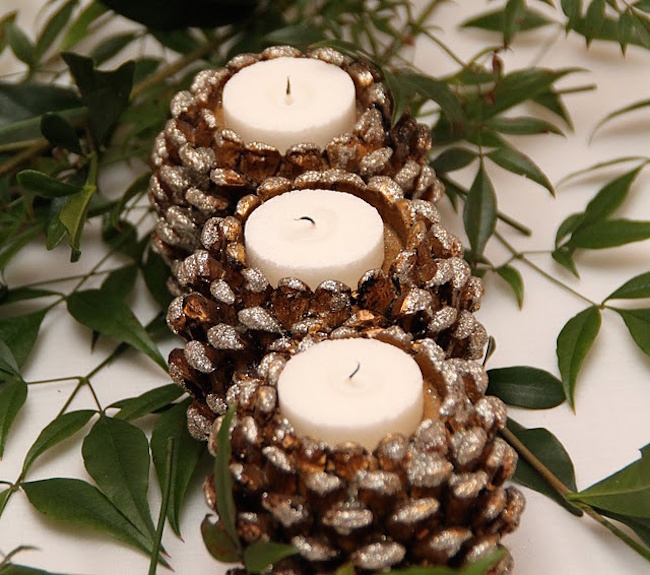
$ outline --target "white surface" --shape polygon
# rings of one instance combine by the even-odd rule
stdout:
[[[529,427],[544,426],[554,432],[565,445],[574,460],[579,488],[584,488],[638,458],[638,449],[649,441],[650,390],[648,386],[650,359],[633,345],[625,327],[616,315],[605,310],[601,332],[585,364],[577,387],[575,416],[566,406],[543,412],[512,411],[512,416]],[[597,91],[567,96],[566,103],[575,124],[575,132],[565,137],[511,139],[536,161],[554,183],[570,172],[615,157],[648,152],[648,109],[621,119],[604,130],[590,146],[587,139],[596,122],[612,110],[650,96],[650,53],[630,46],[624,60],[615,45],[594,42],[587,53],[582,39],[560,35],[539,64],[551,67],[580,66],[588,70],[561,81],[565,87],[596,83]],[[528,505],[519,530],[505,540],[515,558],[517,575],[642,575],[648,573],[648,564],[590,519],[577,519],[544,498],[526,490]],[[533,365],[556,373],[555,338],[566,321],[585,307],[584,303],[521,266],[526,282],[526,301],[522,312],[500,279],[489,277],[480,318],[498,341],[498,349],[489,366]],[[0,549],[6,552],[23,543],[40,549],[20,555],[20,562],[60,572],[92,575],[145,574],[149,560],[137,551],[94,534],[63,528],[34,512],[21,492],[13,497],[0,521]],[[558,224],[568,214],[582,209],[604,181],[601,177],[589,177],[572,186],[559,188],[556,200],[540,187],[490,167],[502,210],[532,227],[535,235],[529,239],[507,234],[520,250],[550,249]],[[89,351],[90,333],[70,320],[64,310],[56,309],[48,315],[25,375],[30,380],[88,373],[111,349],[101,339],[92,355]],[[632,276],[649,270],[650,242],[646,242],[623,248],[580,254],[577,259],[583,281],[576,281],[545,256],[535,257],[541,266],[593,299],[599,300]],[[13,480],[18,476],[21,460],[45,423],[53,419],[75,384],[71,382],[32,386],[29,399],[14,427],[0,469],[0,479]],[[163,540],[176,574],[212,575],[226,572],[209,557],[201,542],[198,526],[206,511],[197,480],[181,518],[184,543],[167,531]],[[168,382],[168,378],[147,360],[131,353],[92,380],[103,405]],[[92,225],[86,234],[82,261],[77,267],[68,263],[68,250],[63,247],[48,255],[37,246],[8,270],[7,279],[15,286],[42,278],[74,274],[90,263],[98,228]],[[443,39],[466,59],[488,44],[497,42],[496,37],[470,31],[459,33],[454,26],[467,16],[497,4],[479,1],[446,4],[434,18]],[[60,449],[40,459],[29,474],[28,479],[62,476],[86,478],[76,441],[67,441]],[[506,71],[531,64],[554,31],[545,29],[525,36],[503,55]],[[650,219],[650,177],[645,171],[638,179],[620,212],[621,217]],[[448,69],[448,60],[428,42],[421,42],[416,49],[416,64],[438,74]],[[152,309],[143,288],[134,303],[143,322],[151,317]],[[38,1],[2,0],[2,11],[18,8],[35,12]],[[444,223],[458,231],[461,224],[445,202],[441,205]],[[74,402],[76,408],[94,406],[87,389]],[[126,176],[117,170],[103,182],[105,190]],[[507,256],[491,244],[488,255],[498,264]],[[160,496],[154,489],[151,506],[156,514]],[[8,55],[0,58],[0,74],[7,70]]]
[[[365,201],[350,194],[328,190],[316,190],[306,189],[293,191],[273,197],[262,204],[252,212],[245,224],[245,238],[247,263],[251,267],[261,270],[272,285],[276,286],[281,278],[296,277],[315,289],[324,281],[330,279],[338,280],[355,289],[359,280],[368,270],[381,268],[384,260],[384,227],[381,217],[376,209]]]
[[[282,152],[297,143],[312,142],[324,148],[332,138],[353,129],[356,119],[356,101],[354,85],[349,75],[337,66],[313,59],[280,58],[254,64],[239,71],[225,84],[223,92],[224,125],[238,132],[245,142],[259,141],[276,147]],[[290,95],[286,90],[290,83]]]
[[[346,441],[356,441],[372,451],[387,433],[401,433],[411,435],[422,420],[423,407],[422,374],[413,357],[393,345],[375,340],[349,339],[323,341],[292,357],[283,369],[278,381],[278,396],[281,413],[289,419],[299,435],[310,435],[333,446]]]

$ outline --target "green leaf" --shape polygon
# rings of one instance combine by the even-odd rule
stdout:
[[[10,488],[7,488],[3,490],[0,490],[0,517],[1,517],[4,510],[9,499],[9,498],[13,492]]]
[[[121,220],[117,222],[117,226],[113,227],[110,222],[110,218],[106,218],[105,223],[102,229],[102,239],[113,249],[128,256],[137,262],[141,262],[144,245],[139,242],[137,237],[138,231],[135,225],[125,220]]]
[[[37,458],[45,452],[82,429],[96,412],[92,410],[79,410],[66,413],[58,416],[43,429],[36,440],[32,445],[26,455],[23,463],[22,472],[25,474]]]
[[[106,277],[101,286],[102,293],[106,295],[109,300],[116,299],[120,299],[124,300],[132,291],[136,281],[138,272],[138,267],[134,264],[115,269]]]
[[[584,33],[588,46],[594,37],[597,37],[602,27],[605,20],[605,0],[592,0],[587,9],[584,20]]]
[[[620,522],[626,525],[635,532],[640,539],[650,548],[650,519],[634,517],[615,513],[599,508],[597,510],[603,515]]]
[[[309,22],[302,22],[274,30],[265,35],[262,40],[270,45],[291,45],[303,49],[307,48],[310,45],[325,40],[324,31]]]
[[[90,528],[110,535],[121,541],[137,548],[148,554],[151,552],[151,540],[140,533],[100,491],[95,487],[82,480],[65,478],[55,478],[23,483],[22,487],[32,505],[40,512],[56,520],[64,521],[83,529]]]
[[[81,237],[87,217],[87,211],[91,200],[96,191],[96,186],[92,185],[85,185],[81,191],[69,197],[66,203],[61,209],[59,216],[59,220],[68,234],[69,238],[69,244],[72,250],[71,261],[78,261],[80,254],[80,247]]]
[[[497,549],[488,553],[479,559],[466,565],[459,569],[443,566],[422,566],[410,567],[403,569],[391,570],[390,573],[402,575],[485,575],[491,572],[491,570],[505,556],[505,550],[501,549]],[[335,575],[347,575],[350,573],[354,575],[354,567],[351,571],[344,570],[341,574],[337,571]]]
[[[223,528],[223,524],[219,521],[212,523],[209,515],[206,515],[201,524],[201,532],[204,543],[207,549],[212,556],[220,562],[225,563],[237,563],[241,562],[241,551],[239,547],[233,543],[230,537]]]
[[[15,378],[0,383],[0,459],[2,458],[11,426],[23,405],[27,397],[27,385],[22,378]]]
[[[618,41],[624,55],[628,44],[633,42],[634,38],[634,30],[635,26],[634,17],[629,9],[621,13],[619,17],[617,30],[618,34]]]
[[[567,25],[567,29],[571,28],[576,20],[579,20],[581,15],[581,0],[561,0],[561,6],[564,13],[568,18]]]
[[[552,433],[543,428],[527,429],[509,418],[507,422],[507,429],[512,432],[537,459],[546,467],[571,491],[576,491],[575,474],[574,467],[570,457],[561,443]],[[582,516],[582,511],[563,497],[553,488],[547,482],[523,457],[519,457],[516,470],[513,479],[517,482],[546,496],[555,501],[574,515]]]
[[[244,564],[248,573],[257,574],[261,573],[269,567],[284,558],[298,553],[298,549],[292,545],[276,543],[269,541],[256,541],[245,548],[244,553]]]
[[[147,287],[154,299],[163,310],[166,310],[172,300],[172,296],[167,287],[167,280],[170,275],[169,267],[165,263],[162,257],[150,249],[148,253],[147,258],[142,268],[143,276]]]
[[[431,161],[431,165],[437,173],[441,174],[455,171],[464,168],[473,162],[477,158],[476,153],[465,148],[453,147],[445,150]]]
[[[130,345],[144,353],[159,365],[162,369],[167,370],[166,364],[155,344],[136,317],[123,301],[107,297],[102,291],[94,289],[74,293],[69,296],[67,302],[68,310],[73,317],[82,324],[99,333]]]
[[[188,432],[186,412],[190,402],[189,399],[174,405],[170,409],[161,414],[153,430],[151,441],[151,451],[158,479],[160,485],[165,485],[168,480],[172,487],[170,504],[168,510],[169,523],[176,534],[180,536],[180,514],[189,483],[198,464],[205,452],[206,444],[193,439]],[[171,436],[175,441],[174,460],[169,470],[167,454],[167,441]]]
[[[591,138],[595,137],[594,136],[601,127],[613,119],[631,112],[639,110],[650,106],[650,99],[646,99],[627,105],[622,108],[618,109],[604,117],[595,127],[592,132]],[[635,157],[629,159],[645,159]]]
[[[606,478],[586,489],[574,494],[569,497],[572,501],[578,501],[594,507],[618,514],[639,518],[650,519],[650,443],[641,449],[641,458]]]
[[[495,269],[496,273],[506,281],[512,289],[516,297],[520,309],[522,308],[524,295],[524,283],[520,272],[516,268],[506,265]]]
[[[188,54],[200,48],[201,44],[191,30],[176,30],[172,31],[152,31],[152,34],[157,41],[164,47],[183,55]]]
[[[570,129],[573,129],[573,125],[568,112],[560,96],[556,91],[550,89],[530,98],[535,103],[545,108],[563,120]]]
[[[149,544],[153,545],[153,538],[155,531],[149,508],[147,497],[149,473],[149,451],[147,439],[142,430],[125,421],[102,416],[96,422],[82,443],[82,453],[86,469],[106,497],[140,532]]]
[[[214,480],[216,495],[216,506],[220,521],[229,537],[239,550],[240,544],[236,526],[236,510],[232,490],[232,481],[229,467],[231,455],[230,432],[231,423],[235,414],[235,406],[233,403],[229,408],[222,420],[220,429],[217,436],[217,452],[214,467]]]
[[[37,338],[41,323],[48,309],[44,309],[24,315],[0,319],[0,340],[4,341],[12,352],[18,366],[22,367],[25,362],[35,343]]]
[[[508,0],[504,10],[504,23],[503,32],[504,46],[509,46],[512,40],[519,29],[519,24],[525,7],[524,0]]]
[[[37,64],[37,56],[35,46],[26,34],[17,26],[12,22],[6,23],[6,29],[7,41],[12,50],[17,58],[24,63],[31,69]]]
[[[60,294],[58,292],[46,289],[36,288],[21,287],[17,288],[9,289],[0,300],[0,305],[12,304],[21,301],[41,298]]]
[[[489,382],[487,390],[487,395],[495,395],[509,405],[531,409],[548,409],[561,404],[565,399],[562,382],[550,373],[544,370],[527,366],[515,366],[503,368],[493,369],[487,371]]]
[[[12,234],[5,242],[4,248],[0,253],[0,273],[3,272],[6,267],[13,258],[31,241],[42,231],[41,225],[35,222],[35,225],[31,226],[22,232],[16,235]]]
[[[61,52],[67,51],[82,40],[88,36],[90,26],[101,16],[107,12],[107,8],[98,2],[93,1],[80,12],[66,31],[64,36],[59,44],[59,48]]]
[[[503,10],[489,11],[477,17],[475,17],[462,22],[461,27],[468,28],[476,28],[489,31],[498,32],[503,32],[505,25],[505,14]],[[524,12],[519,15],[519,32],[522,32],[536,29],[552,23],[552,21],[536,11],[524,8]]]
[[[41,117],[40,129],[43,135],[52,145],[62,147],[70,151],[78,154],[82,154],[80,142],[75,129],[69,121],[59,114],[48,113]]]
[[[532,117],[518,117],[510,118],[498,116],[489,119],[485,125],[500,133],[510,135],[535,135],[551,133],[563,136],[563,132],[556,126],[548,121]]]
[[[78,3],[78,0],[70,0],[50,16],[37,37],[35,51],[39,59],[52,45],[56,39],[63,30],[71,18],[72,14]]]
[[[7,44],[7,29],[8,25],[14,23],[17,15],[16,10],[11,12],[7,13],[0,17],[0,55],[3,52]]]
[[[38,127],[40,116],[48,112],[60,112],[64,110],[78,109],[81,104],[79,99],[72,90],[52,85],[33,82],[17,84],[0,83],[0,127],[5,128],[11,124],[39,116],[35,134],[39,134]],[[2,142],[6,143],[3,138]]]
[[[539,168],[529,157],[509,146],[503,146],[488,153],[487,157],[501,167],[511,172],[529,179],[544,187],[554,195],[554,190],[551,183],[543,172]]]
[[[111,211],[109,219],[109,224],[114,228],[118,228],[121,222],[120,217],[125,207],[129,201],[138,196],[147,192],[151,173],[145,172],[133,181],[124,192],[115,206]]]
[[[184,392],[177,384],[168,384],[148,391],[136,397],[125,399],[108,407],[119,407],[120,411],[115,414],[114,418],[130,421],[155,412],[170,405],[174,401],[180,397]]]
[[[131,61],[123,64],[118,68],[112,71],[99,71],[94,68],[92,59],[81,56],[67,51],[61,55],[68,66],[81,93],[82,100],[88,109],[90,129],[99,145],[106,143],[118,118],[127,106],[132,86],[135,64]]]
[[[616,210],[623,202],[627,196],[631,186],[644,165],[641,165],[634,169],[613,180],[602,187],[596,195],[588,204],[585,210],[583,219],[579,227],[583,227],[589,224],[604,220]]]
[[[437,103],[448,119],[453,122],[462,121],[465,115],[458,96],[452,91],[447,83],[427,75],[401,70],[398,76],[398,81],[407,83],[411,89],[423,96]]]
[[[574,248],[595,249],[603,249],[625,245],[631,243],[650,239],[650,221],[636,221],[624,219],[608,220],[595,222],[580,228],[573,233],[567,245]]]
[[[650,355],[650,309],[634,309],[628,310],[612,308],[615,311],[622,317],[632,337],[639,347],[646,355]]]
[[[565,395],[572,409],[575,409],[574,398],[576,380],[587,354],[592,346],[599,331],[601,323],[601,315],[597,306],[592,306],[579,313],[568,321],[562,329],[557,339],[557,346],[556,350],[559,368],[562,378]]]
[[[0,340],[0,372],[14,376],[21,377],[20,371],[13,353],[4,341]]]
[[[118,54],[139,36],[133,32],[126,32],[107,37],[96,46],[92,50],[89,55],[93,60],[96,66],[104,63]]]
[[[483,164],[481,164],[467,196],[463,213],[464,225],[471,245],[473,258],[477,259],[482,256],[487,242],[496,228],[497,215],[496,194]]]
[[[9,563],[0,568],[0,575],[63,575],[61,574],[57,574],[52,572],[21,565]]]
[[[650,272],[646,272],[632,278],[605,298],[604,302],[613,299],[633,299],[646,298],[650,297]]]
[[[563,247],[555,250],[551,254],[554,260],[578,278],[580,277],[577,268],[573,259],[573,249]]]
[[[72,185],[35,170],[28,169],[22,171],[17,174],[17,181],[21,187],[42,197],[51,198],[61,197],[74,195],[82,192],[82,188],[76,185]]]
[[[563,239],[574,232],[581,224],[584,221],[585,213],[574,213],[566,217],[562,222],[558,228],[555,239],[555,246],[559,247]]]

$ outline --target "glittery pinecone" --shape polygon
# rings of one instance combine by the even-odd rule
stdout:
[[[237,412],[231,428],[232,455],[230,464],[237,515],[237,531],[244,547],[256,541],[269,540],[294,544],[300,555],[279,562],[271,572],[286,575],[333,573],[338,566],[350,562],[363,572],[374,572],[411,565],[464,565],[501,546],[500,539],[517,527],[525,502],[520,490],[504,484],[516,470],[517,454],[496,432],[505,425],[506,411],[500,399],[484,395],[488,377],[479,362],[446,358],[446,352],[429,337],[413,341],[399,326],[383,329],[367,328],[354,335],[361,337],[374,337],[396,345],[412,355],[421,367],[425,383],[425,418],[410,438],[399,434],[387,434],[372,453],[353,442],[330,447],[313,438],[297,435],[278,409],[276,382],[289,354],[273,352],[264,357],[257,367],[235,373],[236,385],[229,390],[229,400],[237,402]],[[213,424],[208,444],[211,452],[216,455],[222,416]],[[513,564],[509,553],[491,570],[492,575],[509,573]],[[207,502],[216,511],[214,478],[209,477],[204,485]]]
[[[201,247],[200,236],[203,225],[209,218],[230,216],[241,197],[253,193],[265,179],[276,176],[292,179],[304,172],[337,168],[356,173],[366,180],[378,175],[392,176],[407,196],[435,201],[443,194],[443,187],[426,161],[426,154],[431,146],[429,129],[405,114],[396,125],[391,126],[392,102],[378,71],[366,62],[349,59],[332,49],[322,48],[304,54],[292,47],[272,47],[259,54],[243,54],[235,57],[223,68],[202,71],[195,78],[190,91],[180,91],[171,102],[172,118],[156,139],[152,157],[154,172],[150,182],[149,198],[160,218],[153,236],[153,247],[170,263],[179,261]],[[221,97],[225,83],[239,70],[260,61],[280,57],[315,58],[340,67],[348,73],[355,84],[357,104],[357,123],[352,131],[336,137],[322,149],[314,144],[300,142],[283,153],[275,147],[259,143],[244,143],[237,133],[224,127],[221,109]]]
[[[217,415],[225,411],[227,395],[235,373],[257,364],[269,352],[294,353],[302,347],[324,339],[356,336],[361,332],[368,334],[396,328],[409,341],[434,339],[448,358],[475,359],[481,357],[487,338],[486,331],[472,314],[479,306],[483,290],[481,281],[471,275],[469,266],[462,258],[462,244],[440,224],[437,210],[430,201],[403,199],[403,190],[393,179],[383,176],[371,177],[367,184],[358,176],[337,169],[321,172],[307,172],[292,180],[285,178],[269,178],[258,188],[257,194],[241,197],[232,216],[211,218],[204,225],[201,239],[203,247],[182,261],[175,270],[183,292],[169,307],[167,321],[170,329],[187,340],[184,348],[172,351],[169,360],[171,377],[197,399],[192,409]],[[354,194],[377,208],[385,224],[385,257],[383,269],[368,270],[354,287],[338,281],[327,280],[313,290],[298,278],[284,278],[274,289],[259,270],[247,267],[243,231],[245,220],[266,199],[290,190],[307,188],[334,190]],[[197,437],[206,436],[210,429],[195,429]]]

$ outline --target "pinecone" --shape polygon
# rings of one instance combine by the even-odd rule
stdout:
[[[149,197],[160,218],[153,236],[153,248],[170,263],[181,260],[201,247],[200,236],[204,224],[209,218],[232,215],[240,198],[251,193],[267,178],[276,176],[291,179],[305,172],[337,168],[356,173],[366,180],[378,175],[392,176],[408,197],[437,201],[444,191],[425,159],[431,143],[429,129],[406,114],[391,128],[392,102],[377,70],[367,62],[352,60],[329,48],[318,49],[304,54],[292,47],[269,47],[261,54],[243,54],[235,57],[223,68],[202,71],[195,78],[190,91],[180,91],[171,102],[172,118],[156,139],[152,156],[154,172],[150,182]],[[350,75],[355,85],[357,101],[357,123],[352,132],[335,137],[324,149],[309,143],[296,144],[283,154],[274,147],[259,143],[244,143],[236,132],[224,128],[220,110],[223,87],[230,77],[239,70],[260,61],[280,57],[315,58],[340,67]]]
[[[446,358],[446,352],[429,337],[413,341],[400,327],[381,329],[370,328],[356,332],[355,337],[376,337],[411,353],[422,369],[425,381],[425,418],[410,438],[399,434],[387,434],[372,453],[355,443],[346,443],[331,447],[311,437],[297,436],[287,419],[278,411],[276,380],[290,354],[271,352],[256,366],[237,372],[227,398],[238,406],[231,430],[232,455],[230,464],[237,515],[237,529],[243,547],[264,540],[289,543],[298,548],[299,555],[278,563],[271,572],[291,575],[334,572],[338,566],[350,562],[365,573],[412,565],[438,565],[461,566],[500,546],[500,539],[517,527],[525,502],[518,489],[503,485],[514,472],[517,460],[516,452],[496,434],[506,421],[505,405],[495,397],[484,396],[488,377],[478,362]],[[203,485],[207,503],[216,511],[214,478],[209,477]],[[513,563],[508,553],[491,571],[492,575],[509,573]],[[218,433],[222,420],[220,416],[214,423],[208,443],[211,453],[216,454]]]
[[[205,223],[202,235],[203,247],[182,261],[175,270],[183,292],[169,307],[167,321],[172,331],[188,340],[183,349],[172,350],[169,359],[171,377],[197,399],[193,409],[205,412],[205,427],[192,427],[196,437],[206,439],[213,418],[225,410],[233,375],[259,363],[270,352],[292,354],[311,343],[325,339],[389,332],[395,328],[409,342],[434,339],[448,358],[476,359],[480,357],[487,339],[486,331],[471,313],[478,309],[483,290],[481,281],[471,275],[469,267],[463,259],[461,242],[440,225],[436,208],[428,201],[403,199],[401,186],[386,176],[371,177],[367,184],[357,175],[337,170],[322,172],[306,172],[295,179],[269,178],[257,189],[257,194],[241,197],[232,216],[212,218]],[[332,280],[323,281],[314,291],[297,278],[284,278],[274,289],[259,270],[247,267],[242,227],[250,213],[266,199],[293,189],[333,189],[354,194],[376,207],[385,223],[385,267],[367,271],[354,287]]]

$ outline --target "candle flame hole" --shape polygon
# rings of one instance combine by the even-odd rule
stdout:
[[[295,218],[294,222],[295,221],[308,221],[312,223],[314,225],[316,225],[316,223],[314,219],[308,216],[301,216],[303,217]]]
[[[287,77],[286,92],[285,97],[285,101],[287,105],[289,105],[293,104],[293,98],[291,92],[291,83],[290,78],[288,75]]]
[[[353,372],[347,378],[351,380],[359,371],[361,366],[359,361],[358,363],[357,361],[357,365]]]

